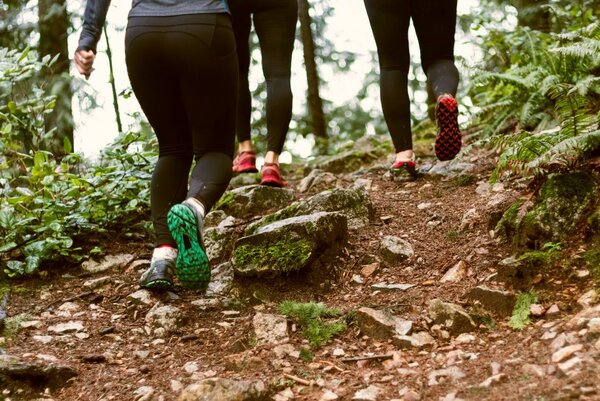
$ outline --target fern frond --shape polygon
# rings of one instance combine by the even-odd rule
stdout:
[[[568,137],[557,143],[554,146],[539,157],[531,161],[527,165],[527,169],[536,170],[548,170],[551,166],[556,165],[567,168],[570,167],[583,160],[589,155],[600,149],[600,129],[574,137]]]

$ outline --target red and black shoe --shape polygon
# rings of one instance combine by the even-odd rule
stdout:
[[[451,160],[460,152],[462,144],[462,139],[458,124],[458,106],[456,101],[453,96],[447,94],[438,96],[435,113],[439,131],[435,143],[435,153],[438,159],[442,161]]]
[[[261,171],[262,177],[260,185],[275,187],[286,187],[287,183],[281,176],[280,166],[276,163],[269,163],[265,162],[263,166]]]
[[[238,153],[238,154],[233,161],[233,165],[232,169],[233,173],[237,174],[242,173],[255,173],[259,171],[256,167],[256,151],[244,151]]]
[[[409,160],[397,161],[393,164],[390,171],[391,171],[392,180],[396,182],[400,182],[415,181],[417,178],[416,165],[414,159]]]

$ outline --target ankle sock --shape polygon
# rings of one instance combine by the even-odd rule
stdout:
[[[161,245],[153,250],[152,259],[175,259],[177,258],[178,250],[175,248],[169,245]]]
[[[204,218],[205,216],[205,209],[204,205],[197,199],[191,197],[186,199],[183,203],[185,205],[192,209],[196,215],[201,217]]]

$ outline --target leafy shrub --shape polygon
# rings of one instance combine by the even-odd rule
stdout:
[[[537,302],[537,296],[534,290],[524,293],[520,293],[517,297],[516,303],[510,320],[508,325],[514,329],[521,330],[531,323],[529,318],[530,312],[530,307]]]
[[[149,133],[129,133],[122,135],[110,146],[105,149],[99,162],[89,163],[76,154],[69,154],[60,161],[42,148],[44,141],[52,132],[45,132],[43,115],[52,110],[54,100],[29,81],[41,67],[53,61],[46,59],[40,63],[26,51],[21,53],[0,49],[0,144],[0,264],[9,276],[28,274],[37,271],[43,262],[61,259],[78,261],[85,257],[84,250],[75,246],[76,240],[86,235],[111,232],[123,234],[146,230],[148,223],[142,218],[147,214],[151,171],[156,158],[155,143]],[[21,87],[31,88],[25,96]]]
[[[581,24],[576,31],[548,34],[518,26],[514,35],[507,35],[508,40],[515,40],[511,45],[503,43],[514,54],[504,66],[497,66],[496,70],[479,70],[475,72],[470,92],[480,110],[475,117],[474,124],[482,127],[482,143],[491,143],[501,154],[492,178],[494,182],[504,173],[531,176],[572,169],[596,155],[600,152],[600,33],[600,23]],[[556,25],[571,27],[576,18],[567,13],[556,12],[568,23]]]

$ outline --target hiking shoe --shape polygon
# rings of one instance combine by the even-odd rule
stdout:
[[[205,287],[210,280],[211,273],[207,256],[203,245],[201,233],[202,227],[201,218],[197,218],[193,210],[184,204],[177,204],[170,209],[167,216],[167,221],[169,229],[177,245],[178,251],[175,267],[175,272],[176,276],[184,287],[191,288],[198,288]]]
[[[256,151],[244,151],[238,153],[233,162],[232,172],[237,174],[242,173],[254,173],[259,171],[256,167]]]
[[[435,143],[435,154],[439,160],[444,161],[453,159],[460,151],[462,144],[461,135],[458,124],[458,106],[456,101],[452,95],[439,95],[435,112],[439,131]]]
[[[414,160],[404,160],[402,161],[398,161],[393,164],[390,170],[393,181],[398,182],[402,182],[413,181],[417,179],[416,165]]]
[[[170,290],[174,288],[173,283],[173,278],[175,270],[175,258],[157,258],[153,257],[150,266],[141,276],[139,282],[140,287],[148,289]]]
[[[287,182],[284,180],[282,178],[279,164],[275,163],[267,163],[265,162],[263,166],[261,171],[262,177],[260,185],[262,185],[281,188],[286,186]]]

